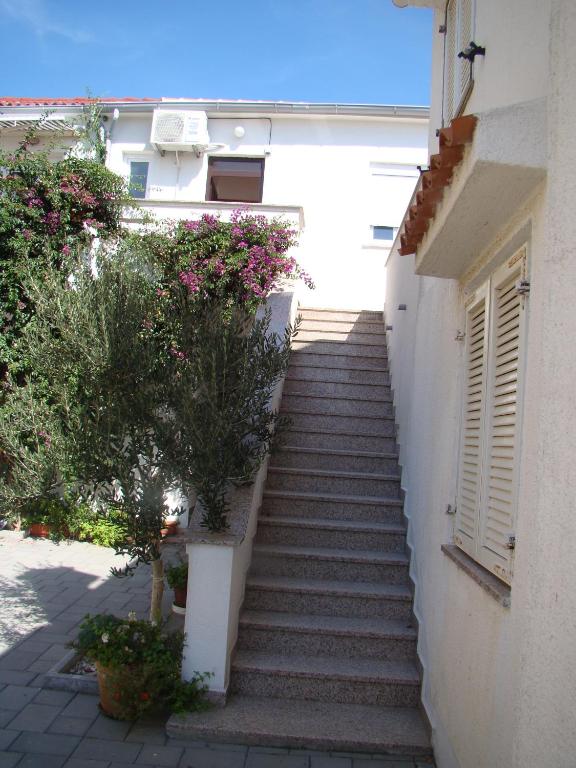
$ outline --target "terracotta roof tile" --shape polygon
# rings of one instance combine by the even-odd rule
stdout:
[[[22,97],[0,96],[0,106],[8,107],[21,106],[81,106],[92,103],[120,103],[124,102],[137,103],[144,103],[158,101],[154,98],[124,97],[92,98],[88,97]]]

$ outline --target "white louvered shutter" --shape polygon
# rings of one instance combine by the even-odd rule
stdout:
[[[459,0],[458,29],[458,42],[456,54],[466,48],[473,39],[473,0]],[[461,58],[457,58],[457,77],[455,99],[455,109],[458,111],[466,95],[472,81],[472,64],[468,60]]]
[[[491,302],[491,323],[486,414],[485,466],[482,498],[479,560],[484,566],[509,583],[512,576],[512,551],[509,546],[511,537],[514,533],[517,496],[517,484],[521,391],[524,338],[524,299],[517,293],[516,286],[522,275],[525,256],[511,260],[512,264],[504,264],[492,277]]]
[[[467,47],[473,38],[473,31],[474,15],[473,0],[449,0],[446,13],[445,63],[444,68],[444,124],[448,125],[452,119],[458,115],[468,91],[472,82],[472,66],[470,62],[458,57],[458,53]]]
[[[467,310],[466,327],[466,341],[462,427],[460,447],[459,486],[458,492],[455,537],[455,543],[471,555],[476,556],[479,531],[479,515],[481,499],[483,440],[485,413],[486,376],[487,358],[487,329],[489,310],[489,300],[488,283],[476,291],[473,301]]]
[[[446,19],[445,53],[444,76],[444,123],[447,125],[454,116],[456,105],[454,104],[455,98],[455,85],[457,60],[456,56],[457,52],[457,22],[458,0],[450,0],[447,8]]]

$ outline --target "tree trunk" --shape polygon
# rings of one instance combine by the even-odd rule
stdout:
[[[162,558],[152,560],[152,587],[150,613],[150,622],[158,624],[162,622],[162,600],[164,589],[164,570]]]

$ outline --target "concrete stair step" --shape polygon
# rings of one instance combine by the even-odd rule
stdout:
[[[347,432],[358,435],[374,435],[382,437],[394,437],[396,433],[395,419],[391,416],[350,416],[334,414],[323,414],[311,413],[297,406],[290,406],[289,411],[281,402],[280,412],[291,419],[290,428],[296,431],[303,427],[313,431],[324,430],[332,432]]]
[[[349,495],[395,498],[400,496],[400,477],[396,475],[371,474],[328,470],[309,470],[297,468],[276,467],[269,467],[266,485],[268,489],[277,490],[309,491],[313,492],[342,493]]]
[[[328,330],[324,329],[311,328],[306,324],[302,324],[294,341],[315,343],[324,341],[331,342],[342,342],[346,344],[363,344],[371,346],[376,346],[384,350],[386,349],[386,337],[384,332],[362,331],[359,327],[352,330],[332,329]]]
[[[282,399],[282,408],[287,411],[294,409],[300,412],[307,412],[317,414],[379,417],[384,416],[393,417],[393,405],[391,399],[376,400],[344,395],[330,395],[303,393],[296,393],[284,392]]]
[[[393,584],[407,584],[409,560],[405,553],[353,550],[329,548],[260,544],[255,544],[253,548],[252,564],[250,574],[260,576],[277,576],[362,582],[377,582]]]
[[[246,583],[244,608],[248,610],[266,610],[336,616],[367,618],[381,617],[408,622],[412,619],[412,595],[408,586],[371,583],[336,581],[313,581],[299,578],[271,577],[248,575]]]
[[[361,359],[369,358],[387,362],[387,358],[386,347],[381,344],[377,345],[352,341],[306,340],[296,337],[292,343],[293,350],[302,354],[335,356],[339,355],[347,357],[357,357]]]
[[[308,469],[319,469],[390,474],[399,474],[398,457],[396,453],[361,451],[354,451],[298,447],[287,444],[282,447],[272,455],[270,466],[273,467],[277,466]]]
[[[359,384],[366,386],[390,386],[390,378],[386,368],[358,368],[350,367],[346,368],[328,367],[320,365],[309,365],[307,360],[300,364],[295,363],[295,355],[291,354],[290,363],[285,382],[298,381],[316,381],[330,383]]]
[[[301,423],[297,428],[293,423],[285,432],[285,440],[293,446],[304,448],[315,448],[331,450],[341,450],[383,452],[394,452],[397,448],[395,435],[365,435],[349,429],[337,429],[311,427]]]
[[[310,380],[287,377],[284,383],[283,396],[292,395],[319,397],[329,397],[351,399],[357,399],[374,402],[392,402],[392,393],[389,385],[380,383],[376,384],[353,383],[322,380]]]
[[[308,346],[297,349],[293,347],[290,358],[290,371],[295,366],[301,366],[346,370],[363,370],[376,371],[382,373],[389,373],[387,358],[357,354],[353,355],[334,351],[324,351]]]
[[[433,759],[428,730],[418,708],[379,707],[340,704],[332,702],[306,701],[233,695],[224,708],[213,708],[208,711],[172,716],[167,723],[168,734],[174,738],[208,742],[237,743],[258,746],[333,751],[351,751],[360,753]]]
[[[348,521],[403,522],[403,503],[399,498],[389,499],[375,498],[360,496],[326,493],[316,493],[297,491],[274,491],[266,488],[263,495],[262,516],[294,516],[300,518],[306,517]]]
[[[369,333],[385,336],[385,327],[383,321],[378,321],[372,322],[365,320],[353,320],[349,318],[327,320],[307,317],[303,318],[299,329],[307,331],[322,331],[342,333],[357,332],[368,334]]]
[[[384,322],[384,313],[382,312],[357,309],[344,310],[333,308],[298,307],[298,314],[302,317],[303,321],[308,320],[328,320],[356,322]]]
[[[405,529],[402,525],[370,522],[353,522],[341,520],[272,516],[260,515],[256,537],[257,542],[263,544],[284,544],[294,546],[313,546],[357,550],[377,549],[384,551],[405,552]]]
[[[239,650],[232,661],[231,693],[245,695],[290,699],[384,706],[414,707],[418,705],[420,694],[420,680],[415,664],[405,660],[388,661],[339,657],[315,656],[289,656],[273,653]]]
[[[359,659],[378,659],[384,661],[415,661],[417,631],[405,622],[375,617],[365,618],[341,617],[259,610],[243,610],[240,616],[237,649],[300,656],[319,656],[326,655]]]

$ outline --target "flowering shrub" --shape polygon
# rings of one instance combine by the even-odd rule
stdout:
[[[296,244],[296,232],[279,219],[270,220],[241,209],[233,212],[230,223],[205,213],[200,219],[178,223],[163,256],[164,277],[172,288],[180,288],[192,303],[216,303],[226,306],[241,306],[253,313],[270,293],[278,288],[283,280],[301,277],[312,288],[312,282],[308,275],[301,270],[294,257],[287,252]]]
[[[96,161],[71,157],[57,162],[50,161],[48,153],[31,153],[26,142],[14,153],[0,153],[0,241],[0,375],[4,375],[9,365],[22,365],[23,361],[15,360],[13,344],[34,312],[32,304],[22,287],[25,276],[32,270],[39,274],[48,265],[62,266],[72,252],[88,247],[96,231],[103,237],[119,234],[121,213],[125,198],[125,182]]]
[[[159,625],[137,620],[132,612],[126,620],[107,614],[87,616],[82,623],[78,637],[71,645],[90,660],[95,662],[105,678],[107,691],[114,703],[114,715],[123,719],[134,719],[148,711],[168,705],[175,711],[196,711],[206,707],[204,696],[206,689],[204,682],[206,675],[196,674],[191,681],[181,682],[181,660],[184,637],[182,632],[165,633]]]

